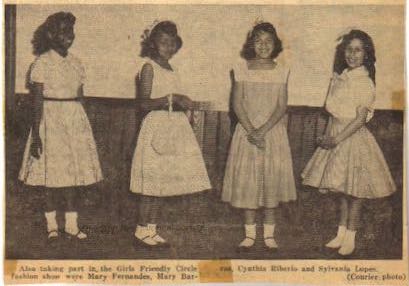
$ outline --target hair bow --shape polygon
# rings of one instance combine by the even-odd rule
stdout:
[[[152,23],[145,28],[142,35],[141,34],[141,38],[145,40],[149,38],[152,30],[153,30],[155,26],[161,22],[160,20],[156,19],[152,22]]]
[[[345,29],[340,33],[339,33],[336,39],[336,42],[341,43],[344,37],[349,34],[352,30],[356,30],[359,28],[355,27],[349,27]]]

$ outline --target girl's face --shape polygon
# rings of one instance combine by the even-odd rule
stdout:
[[[73,42],[75,38],[74,29],[73,25],[68,25],[67,23],[61,22],[57,27],[52,36],[53,40],[53,48],[54,48],[65,51],[69,49],[73,43]]]
[[[354,38],[350,41],[345,50],[345,58],[346,62],[351,69],[359,67],[363,64],[365,53],[362,41],[359,39]]]
[[[273,37],[270,33],[262,31],[261,31],[255,36],[254,43],[254,48],[256,56],[256,59],[267,59],[271,58],[271,55],[274,50],[274,42]]]
[[[169,60],[177,51],[177,46],[176,37],[168,35],[169,34],[163,33],[159,33],[157,37],[154,39],[155,43],[158,53],[159,57],[165,60]]]

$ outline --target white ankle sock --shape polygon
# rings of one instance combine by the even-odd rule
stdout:
[[[250,225],[245,224],[244,226],[245,228],[245,239],[238,245],[241,247],[250,247],[254,245],[256,236],[256,224]]]
[[[337,235],[336,237],[326,244],[326,247],[331,248],[337,248],[341,247],[343,241],[345,236],[346,231],[346,227],[344,225],[340,225],[338,228]]]
[[[47,224],[47,232],[50,233],[52,231],[58,231],[58,225],[56,219],[56,211],[52,211],[50,212],[45,212],[45,216]]]
[[[355,239],[356,231],[352,231],[347,229],[345,233],[345,236],[341,247],[338,252],[339,254],[344,255],[348,255],[352,253],[354,251],[355,247]]]
[[[264,241],[267,247],[272,248],[277,248],[278,246],[274,238],[274,236],[275,224],[264,224]]]

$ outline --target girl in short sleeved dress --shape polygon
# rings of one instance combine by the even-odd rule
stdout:
[[[179,94],[180,76],[176,68],[170,65],[169,61],[182,45],[182,41],[177,32],[176,25],[168,20],[160,22],[154,22],[153,26],[145,31],[141,54],[144,62],[138,76],[138,96],[142,110],[149,112],[144,118],[138,138],[132,164],[130,188],[132,193],[140,194],[140,210],[139,220],[135,233],[136,241],[140,246],[150,248],[169,246],[166,240],[158,234],[157,227],[162,199],[167,197],[191,194],[210,189],[210,183],[200,148],[185,112],[193,107],[193,103],[187,96]]]
[[[85,77],[84,69],[80,61],[68,51],[74,40],[74,30],[75,18],[71,13],[59,12],[48,17],[46,21],[36,30],[33,40],[34,52],[38,56],[32,66],[30,73],[30,88],[35,97],[34,103],[34,121],[26,147],[20,172],[19,179],[27,185],[44,187],[47,194],[45,215],[47,223],[48,238],[55,238],[59,236],[56,218],[56,208],[57,200],[64,199],[66,204],[65,221],[65,232],[70,235],[82,240],[88,236],[80,230],[77,223],[76,194],[83,186],[90,185],[102,180],[102,176],[94,139],[88,119],[80,100],[83,96],[82,88]]]
[[[268,23],[260,23],[250,32],[242,52],[243,60],[233,69],[234,75],[233,107],[239,121],[232,139],[225,173],[222,196],[222,200],[229,203],[233,206],[244,210],[245,230],[245,239],[239,244],[239,249],[248,249],[254,245],[256,234],[256,228],[255,217],[257,209],[264,208],[264,244],[269,249],[276,249],[277,245],[274,237],[275,221],[274,212],[280,202],[288,202],[296,199],[296,190],[293,174],[291,153],[287,133],[286,118],[285,114],[287,102],[287,82],[289,74],[289,69],[274,60],[282,50],[281,42],[272,24]]]
[[[342,41],[338,46],[334,66],[334,75],[330,87],[325,107],[331,116],[328,123],[325,135],[318,140],[319,147],[307,165],[302,174],[304,184],[318,188],[323,192],[330,191],[340,193],[340,218],[337,236],[325,245],[330,248],[339,248],[339,255],[350,255],[355,249],[355,234],[359,223],[361,206],[365,199],[374,199],[388,196],[395,192],[396,188],[383,155],[375,139],[364,124],[372,118],[375,98],[375,54],[373,42],[369,35],[359,30],[353,30],[343,37]]]

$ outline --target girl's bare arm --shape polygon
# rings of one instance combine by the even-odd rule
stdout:
[[[32,130],[32,143],[30,147],[30,152],[33,157],[38,158],[42,152],[42,144],[41,139],[39,133],[39,128],[43,112],[43,83],[38,83],[34,82],[31,87],[31,90],[34,96],[34,103],[33,101],[34,108],[34,112]]]
[[[138,87],[138,94],[139,98],[137,100],[140,104],[141,109],[145,111],[160,110],[168,110],[168,98],[165,96],[158,98],[152,99],[150,98],[152,90],[152,86],[154,74],[153,68],[151,64],[145,64],[141,70],[140,79]]]
[[[287,92],[287,83],[280,88],[280,89],[277,106],[276,107],[273,113],[270,117],[265,124],[264,124],[259,128],[259,132],[264,135],[265,134],[274,127],[277,122],[285,115],[287,108],[288,97]]]
[[[251,122],[250,121],[246,112],[243,106],[243,83],[241,82],[234,82],[233,89],[233,108],[236,115],[240,123],[247,132],[248,133],[252,133],[255,129]]]
[[[363,126],[365,125],[367,116],[369,111],[366,107],[361,107],[357,109],[357,113],[356,118],[343,129],[340,133],[335,136],[335,143],[338,144],[352,135],[357,131]]]

